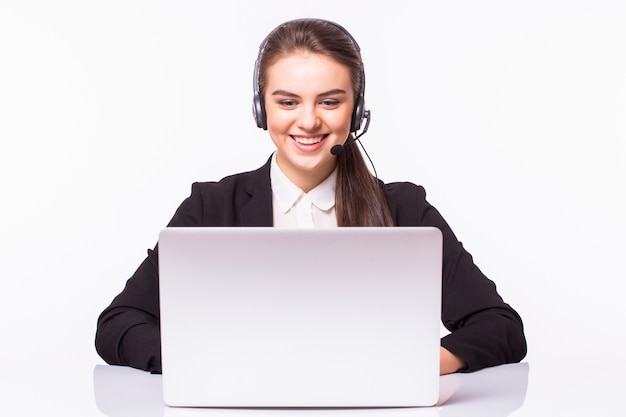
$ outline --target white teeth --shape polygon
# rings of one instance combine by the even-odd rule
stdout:
[[[299,143],[301,144],[310,145],[318,143],[322,141],[324,137],[325,136],[321,136],[313,138],[308,138],[293,136],[294,140]]]

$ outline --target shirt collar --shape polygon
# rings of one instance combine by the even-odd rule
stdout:
[[[316,207],[322,210],[327,211],[334,207],[335,203],[335,195],[337,176],[337,168],[321,183],[307,193],[305,193],[294,184],[289,179],[278,166],[276,162],[276,153],[273,153],[271,160],[270,174],[272,191],[282,213],[288,212],[301,197],[302,195],[306,194]]]

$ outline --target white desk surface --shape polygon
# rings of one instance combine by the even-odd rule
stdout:
[[[458,374],[443,376],[441,381],[443,405],[428,408],[386,409],[191,409],[170,408],[164,405],[161,394],[161,376],[125,367],[116,367],[83,361],[47,363],[44,371],[5,360],[0,373],[0,393],[3,415],[39,415],[135,417],[203,415],[217,417],[263,417],[267,416],[288,417],[407,417],[434,416],[449,417],[458,416],[469,417],[510,416],[626,416],[625,393],[626,361],[620,356],[588,357],[578,359],[505,365],[469,374]]]
[[[595,359],[587,358],[582,361],[568,361],[532,364],[524,362],[519,364],[504,365],[470,374],[459,374],[443,376],[441,382],[441,395],[443,403],[438,407],[398,409],[339,409],[331,410],[307,409],[303,410],[267,409],[189,409],[171,408],[164,405],[161,396],[161,377],[129,368],[98,365],[93,368],[94,400],[101,412],[109,417],[126,416],[172,416],[201,415],[227,417],[278,416],[282,417],[301,416],[353,417],[361,415],[365,417],[454,416],[466,417],[563,415],[572,416],[626,416],[626,406],[623,398],[626,393],[626,364],[620,359],[603,358]]]

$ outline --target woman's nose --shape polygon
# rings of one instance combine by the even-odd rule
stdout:
[[[317,128],[320,124],[320,120],[319,115],[315,106],[304,105],[301,109],[298,120],[299,127],[305,130],[313,130]]]

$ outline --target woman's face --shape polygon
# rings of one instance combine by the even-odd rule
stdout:
[[[354,95],[349,69],[328,57],[310,52],[294,52],[280,58],[273,64],[267,68],[266,76],[265,101],[268,131],[277,149],[277,162],[280,168],[295,185],[307,192],[327,178],[336,166],[336,157],[330,153],[331,148],[338,144],[343,144],[348,137],[354,103]]]

